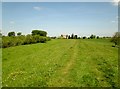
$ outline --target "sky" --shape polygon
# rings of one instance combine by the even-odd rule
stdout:
[[[2,2],[2,33],[5,35],[7,35],[9,31],[22,32],[23,35],[30,34],[32,30],[37,29],[47,31],[49,37],[50,36],[60,36],[61,34],[65,34],[71,35],[72,33],[77,35],[80,36],[89,36],[92,34],[94,34],[100,36],[111,36],[116,32],[118,31],[118,6],[116,3],[106,2]],[[1,29],[1,25],[0,27]]]

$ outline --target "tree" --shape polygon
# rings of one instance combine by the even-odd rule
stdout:
[[[52,39],[56,39],[58,37],[55,36],[53,37],[49,37]]]
[[[61,34],[62,39],[63,37],[63,35]]]
[[[96,36],[92,34],[90,37],[92,39],[94,39]]]
[[[21,36],[22,34],[23,33],[19,32],[18,31],[17,36]]]
[[[75,35],[74,38],[77,39],[77,35]]]
[[[99,36],[97,36],[97,39],[99,39]]]
[[[111,42],[115,43],[115,45],[120,45],[120,32],[116,32],[113,37],[112,36]]]
[[[83,39],[86,39],[86,36],[84,36]]]
[[[107,37],[104,36],[103,38],[105,39]]]
[[[15,32],[10,32],[9,31],[8,36],[15,36]]]
[[[68,39],[70,39],[71,38],[69,34]]]
[[[46,31],[38,30],[34,30],[31,32],[33,36],[34,35],[45,36],[47,35],[47,32]]]
[[[68,39],[68,35],[66,35],[66,39]]]
[[[74,34],[72,34],[71,37],[72,40],[74,38]]]

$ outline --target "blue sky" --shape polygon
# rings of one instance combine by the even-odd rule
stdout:
[[[72,33],[76,34],[80,36],[88,36],[92,34],[98,35],[101,36],[111,36],[116,32],[118,31],[118,6],[113,4],[114,3],[106,2],[62,2],[18,2],[3,2],[2,5],[2,31],[4,35],[7,35],[8,32],[13,31],[18,32],[22,32],[22,34],[30,34],[33,29],[39,29],[44,30],[48,32],[48,36],[58,36],[62,34],[72,34]]]

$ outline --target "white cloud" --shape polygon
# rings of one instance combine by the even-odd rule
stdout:
[[[112,23],[118,23],[118,20],[114,20],[112,21],[110,22]]]
[[[112,21],[110,22],[115,23],[117,21]]]
[[[112,4],[116,6],[118,6],[118,3],[120,0],[112,0]]]
[[[36,6],[32,8],[36,10],[39,11],[43,9],[43,8]]]
[[[15,22],[14,21],[10,21],[10,24],[15,24]]]

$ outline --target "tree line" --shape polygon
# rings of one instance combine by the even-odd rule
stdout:
[[[2,48],[5,48],[13,46],[24,45],[28,44],[41,43],[46,43],[44,42],[49,41],[52,39],[49,37],[47,37],[47,32],[46,31],[38,30],[34,30],[30,33],[32,34],[22,35],[21,31],[20,33],[19,31],[16,36],[15,33],[16,32],[10,32],[9,31],[8,36],[2,36]]]
[[[84,36],[83,37],[79,37],[76,35],[73,34],[69,35],[64,35],[66,36],[62,35],[59,37],[58,38],[59,40],[60,38],[67,39],[93,39],[106,38],[112,38],[110,37],[100,37],[92,34],[88,37]],[[56,39],[57,37],[51,37],[52,39]]]
[[[65,38],[64,35],[60,35],[62,36],[58,37],[58,39],[62,39],[60,38],[64,39],[111,39],[109,40],[115,44],[114,47],[116,46],[120,47],[120,32],[116,32],[113,36],[114,37],[107,37],[103,36],[105,37],[100,37],[92,34],[88,37],[84,36],[82,37],[78,37],[78,36],[73,34],[69,35],[65,35]],[[57,37],[51,37],[52,39],[56,39]]]
[[[9,31],[8,36],[2,36],[2,35],[0,32],[0,37],[2,37],[2,43],[0,43],[0,46],[4,48],[11,47],[11,46],[24,45],[28,44],[41,43],[46,43],[44,42],[51,40],[51,39],[55,39],[58,37],[47,37],[47,33],[46,31],[38,30],[34,30],[31,32],[32,33],[25,36],[24,34],[23,36],[21,32],[18,32],[16,35],[15,32],[10,32]],[[113,36],[114,37],[100,37],[92,34],[92,35],[89,36],[91,37],[82,36],[84,37],[78,37],[78,36],[73,34],[69,35],[65,35],[67,36],[65,38],[67,39],[93,39],[106,38],[110,38],[110,41],[114,43],[116,45],[114,46],[119,46],[120,44],[120,32],[116,32]],[[62,38],[64,38],[63,36],[62,34],[61,37]]]

